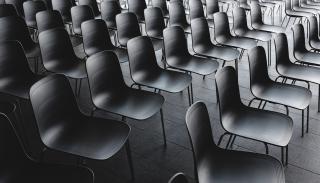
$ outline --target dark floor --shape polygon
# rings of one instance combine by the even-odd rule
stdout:
[[[142,183],[165,183],[175,172],[184,172],[193,183],[193,159],[185,122],[185,114],[188,107],[187,92],[182,93],[173,94],[167,93],[162,93],[165,97],[166,101],[163,107],[168,144],[166,148],[163,145],[161,126],[159,114],[145,121],[139,121],[129,120],[128,122],[132,128],[130,137],[136,180],[133,182]],[[313,98],[310,110],[310,132],[303,138],[300,137],[301,121],[301,112],[290,108],[290,115],[294,121],[294,131],[292,139],[289,145],[289,165],[285,168],[286,176],[286,182],[291,183],[311,183],[320,182],[320,113],[317,112],[318,86],[312,85]],[[94,170],[96,181],[98,183],[119,183],[130,182],[130,174],[124,148],[114,157],[109,160],[103,161],[87,161],[88,166]],[[216,101],[216,96],[214,80],[214,75],[209,76],[203,80],[201,76],[193,75],[193,81],[195,101],[201,100],[206,103],[210,114],[215,142],[223,132],[219,120],[218,107]],[[241,97],[243,101],[246,105],[252,97],[249,88],[249,75],[247,59],[245,55],[239,65],[239,77]],[[261,153],[265,153],[264,144],[240,138],[237,138],[233,150],[250,151]],[[87,83],[88,82],[84,82],[79,100],[80,107],[87,114],[90,110],[90,100]],[[122,66],[124,76],[128,84],[132,83],[129,72],[128,63],[123,63]],[[279,159],[280,157],[280,148],[270,146],[270,154]],[[273,105],[267,105],[267,109],[285,113],[284,107]],[[51,156],[57,153],[51,152],[46,156],[49,161],[62,161],[56,156]],[[106,113],[98,112],[96,116],[120,119],[120,116],[112,116]],[[274,78],[278,75],[275,74],[274,64],[269,68],[271,77]],[[76,159],[70,157],[63,161],[72,163],[76,162]],[[78,54],[81,54],[81,46],[76,48]],[[60,154],[59,157],[66,157]],[[221,146],[225,146],[225,141]]]

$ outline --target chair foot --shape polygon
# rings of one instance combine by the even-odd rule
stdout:
[[[132,180],[135,180],[135,177],[133,163],[132,158],[130,144],[128,139],[126,143],[125,143],[127,155],[128,160],[130,169],[131,177]]]

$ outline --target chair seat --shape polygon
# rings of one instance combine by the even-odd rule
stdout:
[[[166,61],[168,65],[174,68],[180,69],[182,70],[189,71],[202,75],[208,75],[212,73],[216,72],[219,67],[219,63],[217,61],[209,59],[192,56],[187,56],[189,57],[172,57],[166,58]]]
[[[115,96],[111,96],[107,94],[100,94],[92,100],[97,107],[106,111],[114,113],[134,119],[143,120],[148,118],[159,112],[164,102],[164,98],[161,95],[141,90],[132,89],[128,87],[122,91],[123,92]]]
[[[239,30],[235,30],[236,35],[238,36],[245,37],[258,40],[261,41],[265,41],[263,42],[270,41],[272,39],[272,35],[270,33],[262,31],[254,30],[246,30],[248,31],[237,29]]]
[[[314,15],[311,13],[298,11],[286,10],[286,12],[289,16],[298,17],[310,17]]]
[[[316,65],[320,65],[320,55],[319,53],[309,52],[300,52],[296,51],[295,54],[295,55],[299,61],[308,63]]]
[[[298,109],[303,110],[307,108],[310,103],[312,95],[311,91],[305,88],[298,86],[286,84],[275,82],[271,82],[263,85],[252,85],[252,91],[255,96],[256,97],[261,99],[279,104],[281,104]]]
[[[114,21],[109,21],[105,20],[105,21],[107,25],[108,29],[112,29],[116,30],[117,29],[116,24],[116,22]]]
[[[45,62],[44,65],[47,70],[51,72],[58,73],[65,75],[68,77],[76,79],[86,78],[87,77],[85,65],[85,62],[79,59],[77,62],[77,64],[65,65],[56,65],[57,62],[59,62],[61,61],[55,61]],[[68,62],[68,60],[63,60],[62,62]]]
[[[279,65],[277,69],[280,74],[286,77],[292,78],[296,78],[304,81],[308,81],[313,83],[320,84],[320,70],[319,68],[306,66],[293,64],[289,66],[283,66]]]
[[[47,132],[41,135],[42,140],[46,146],[52,149],[88,158],[99,160],[103,160],[107,159],[111,157],[119,151],[125,143],[128,137],[130,131],[130,127],[122,122],[103,119],[87,117],[88,116],[81,116],[72,118],[69,119],[77,121],[77,126],[71,126],[67,127],[65,126],[61,127],[57,126],[56,131]],[[67,121],[64,123],[68,123]]]
[[[213,46],[215,45],[197,45],[195,46],[194,47],[194,51],[198,54],[199,54],[212,57],[215,58],[221,59],[227,61],[233,61],[239,58],[240,54],[241,53],[237,50],[232,48]]]
[[[233,134],[244,137],[264,142],[275,145],[284,147],[288,144],[291,138],[293,129],[293,122],[291,118],[286,115],[279,113],[270,111],[266,111],[254,108],[243,106],[236,111],[230,112],[229,115],[225,115],[222,119],[222,124],[225,130]]]
[[[155,51],[161,50],[163,47],[163,40],[161,39],[151,38],[152,43]]]
[[[224,45],[239,48],[247,50],[249,50],[257,46],[257,42],[254,40],[248,38],[240,37],[233,37],[227,38],[220,36],[222,37],[217,37],[216,39],[218,43]]]
[[[35,44],[31,47],[29,48],[25,48],[24,47],[27,58],[33,58],[40,57],[41,55],[39,44]]]
[[[282,165],[279,161],[272,157],[267,155],[246,152],[227,150],[221,150],[218,152],[211,153],[206,154],[198,165],[199,182],[206,183],[251,183],[285,183],[285,177]]]
[[[285,31],[285,29],[279,26],[270,25],[264,24],[254,24],[252,25],[254,28],[255,29],[261,30],[274,33],[284,33]]]
[[[110,51],[112,51],[116,54],[121,64],[122,63],[127,62],[129,60],[128,57],[127,50],[122,48],[114,47],[115,48]]]
[[[88,169],[80,167],[67,166],[61,165],[41,164],[32,162],[19,167],[12,168],[8,168],[8,170],[4,172],[0,175],[0,179],[5,181],[7,183],[29,182],[36,183],[41,183],[45,182],[50,183],[65,182],[69,182],[86,183],[93,182],[93,176]]]
[[[169,92],[174,93],[182,91],[187,88],[190,84],[192,79],[189,75],[183,73],[175,72],[167,70],[162,70],[162,69],[156,73],[152,73],[151,77],[150,74],[143,72],[135,72],[132,76],[133,80],[137,83],[141,85],[147,86]]]
[[[310,40],[310,45],[313,49],[320,50],[320,41]]]
[[[183,28],[184,32],[186,33],[190,33],[191,35],[191,26],[187,24],[182,24],[184,25],[180,24],[172,24],[169,26],[178,26],[182,28]]]

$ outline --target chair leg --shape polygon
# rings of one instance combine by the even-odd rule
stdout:
[[[232,133],[229,138],[228,142],[225,148],[226,149],[228,149],[230,142],[231,144],[231,140],[233,137]]]
[[[192,81],[190,85],[191,87],[190,86],[191,93],[190,91],[191,95],[191,102],[193,105],[194,101],[193,90],[193,86]]]
[[[160,113],[162,128],[163,137],[164,143],[165,148],[167,145],[166,137],[165,128],[163,114],[163,110],[161,107],[160,112]]]
[[[318,112],[320,112],[320,83],[318,86]]]
[[[283,165],[285,165],[284,158],[284,147],[281,147],[281,161]]]
[[[264,143],[267,156],[269,154],[269,150],[268,145],[267,143]]]
[[[227,133],[226,131],[225,133],[221,135],[217,144],[218,147],[222,141],[222,140],[225,135],[229,135],[228,131]]]
[[[131,176],[131,179],[134,180],[135,178],[133,163],[132,158],[131,150],[129,140],[129,138],[125,144],[126,151],[129,164]]]
[[[307,109],[307,127],[306,131],[308,134],[309,130],[309,110],[310,106],[308,106]]]
[[[187,89],[188,96],[189,106],[191,106],[192,105],[191,100],[190,90],[190,86],[188,86]]]
[[[288,144],[286,147],[286,165],[288,165]]]
[[[79,79],[79,84],[78,89],[77,93],[78,91],[77,95],[80,96],[81,89],[82,83],[82,79]]]
[[[302,122],[301,126],[302,124],[301,133],[302,133],[301,136],[302,138],[304,135],[304,110],[302,110]]]
[[[237,136],[235,134],[234,136],[229,147],[231,148],[229,149],[233,149],[233,146]]]

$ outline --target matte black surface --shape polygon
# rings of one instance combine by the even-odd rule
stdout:
[[[55,10],[59,11],[62,17],[64,23],[70,23],[71,21],[71,14],[70,10],[73,5],[71,1],[69,0],[52,0],[52,4],[53,10]]]
[[[157,7],[161,9],[162,11],[162,13],[165,18],[169,18],[169,11],[167,5],[167,0],[152,0],[152,5],[153,7]]]
[[[191,33],[190,26],[187,21],[186,16],[186,14],[184,8],[183,3],[179,1],[170,1],[169,12],[169,22],[170,26],[179,26],[184,29],[185,32],[187,33]]]
[[[73,32],[78,35],[82,35],[81,28],[81,24],[86,21],[92,19],[94,19],[94,15],[90,6],[88,5],[79,5],[71,8],[71,12]]]
[[[146,2],[143,0],[127,0],[128,6],[128,11],[134,13],[137,17],[139,22],[143,22],[145,18],[144,15],[144,9],[148,8],[147,7]]]
[[[121,8],[119,2],[111,0],[112,1],[103,1],[101,4],[101,14],[102,18],[107,24],[108,28],[112,29],[116,29],[116,15],[121,13]]]
[[[319,31],[318,22],[316,17],[314,16],[310,17],[309,18],[309,22],[308,20],[309,26],[309,37],[308,42],[310,47],[315,50],[320,50],[320,46]]]
[[[165,27],[164,17],[163,17],[161,9],[156,7],[151,7],[153,8],[149,8],[145,9],[144,13],[145,17],[145,31],[148,37],[150,37],[153,43],[155,51],[160,50],[163,48],[163,30],[164,30],[166,26]]]
[[[97,1],[95,0],[78,0],[80,6],[81,5],[86,5],[90,6],[92,10],[95,17],[100,17],[101,15],[100,11],[98,7]]]
[[[176,174],[170,179],[168,183],[188,183],[188,181],[184,174],[182,173],[178,173]]]
[[[12,4],[0,4],[0,17],[3,18],[1,17],[14,16],[18,16],[18,14],[15,8]]]
[[[23,2],[25,1],[21,0],[5,0],[5,3],[8,4],[12,4],[15,8],[19,16],[24,17]]]
[[[119,44],[124,47],[127,47],[127,43],[130,39],[141,35],[140,29],[137,17],[134,13],[128,12],[126,13],[124,13],[118,14],[116,17],[117,31],[117,36]]]
[[[60,14],[57,10],[45,10],[47,11],[42,11],[37,13],[36,15],[36,19],[38,28],[38,32],[40,33],[43,31],[55,28],[64,28],[64,24],[62,18]]]
[[[212,19],[213,19],[213,14],[217,12],[219,12],[219,7],[218,0],[206,0],[206,6],[207,18]]]
[[[34,28],[37,28],[36,17],[36,13],[46,10],[46,5],[41,1],[27,1],[23,3],[23,6],[25,15],[25,19],[27,26]]]

